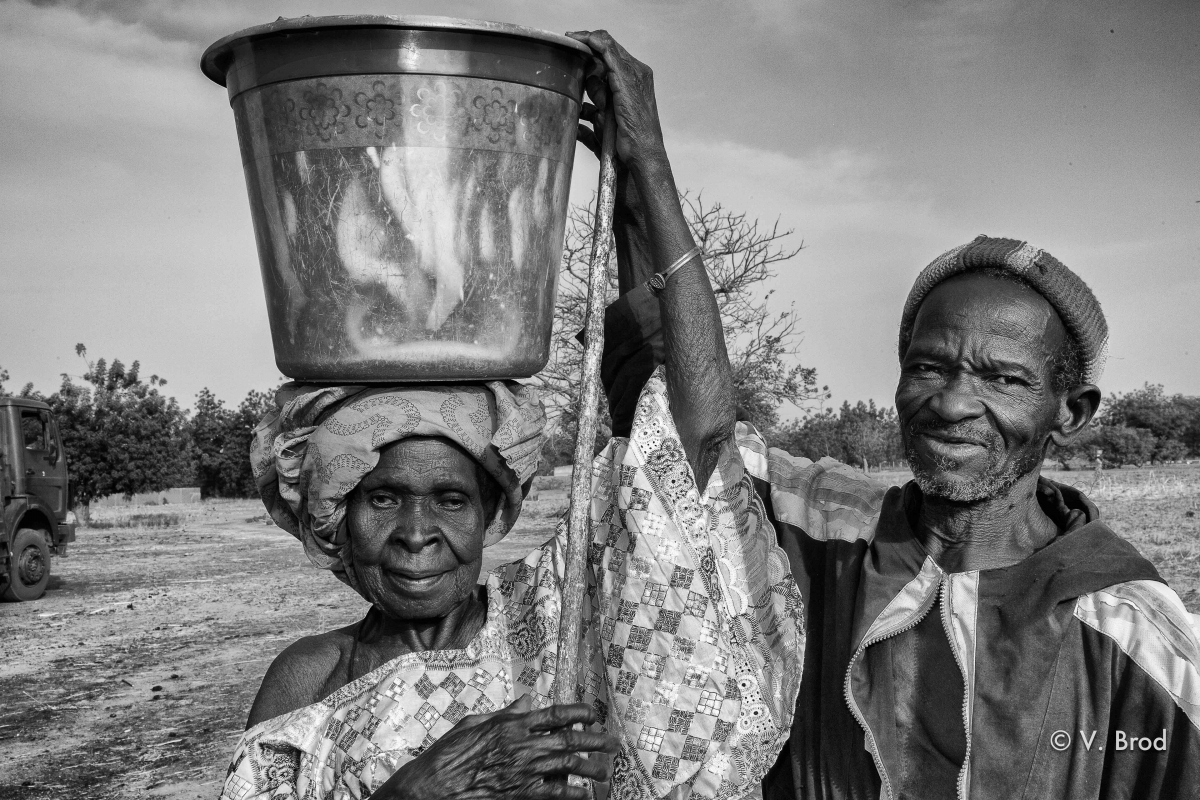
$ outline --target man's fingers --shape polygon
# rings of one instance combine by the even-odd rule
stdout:
[[[600,143],[595,133],[590,129],[582,125],[577,125],[577,140],[598,157],[600,156]]]
[[[611,36],[606,30],[601,29],[594,31],[586,31],[568,32],[567,36],[583,43],[593,50],[610,70],[616,65],[625,62],[636,62],[624,47]]]
[[[587,96],[595,106],[602,109],[606,108],[609,102],[609,98],[608,71],[585,78],[584,84]]]
[[[591,706],[583,703],[564,705],[555,705],[529,713],[526,717],[526,722],[531,732],[552,730],[575,724],[591,724],[595,719],[595,712]]]

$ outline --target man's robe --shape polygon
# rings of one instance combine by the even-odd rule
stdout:
[[[1200,797],[1200,647],[1192,616],[1145,558],[1102,523],[1096,507],[1068,487],[1042,482],[1038,499],[1063,531],[1054,541],[1017,565],[997,570],[946,573],[924,552],[911,527],[921,500],[917,486],[883,488],[858,470],[828,459],[815,463],[768,447],[754,428],[739,422],[737,441],[804,598],[807,637],[802,684],[789,744],[763,784],[767,800],[856,800],[870,798],[1151,798]],[[664,349],[656,299],[641,287],[625,294],[607,310],[603,371],[616,434],[631,422],[631,387],[662,360]]]
[[[830,459],[814,464],[774,450],[753,469],[771,500],[775,526],[805,600],[808,636],[800,698],[789,744],[764,784],[767,799],[844,800],[863,798],[1200,798],[1200,647],[1191,617],[1151,564],[1099,520],[1097,510],[1079,494],[1043,481],[1041,495],[1053,517],[1065,505],[1077,520],[1049,544],[1015,566],[947,574],[927,555],[912,529],[921,494],[913,482],[882,493],[864,477]],[[952,657],[912,663],[939,641]]]

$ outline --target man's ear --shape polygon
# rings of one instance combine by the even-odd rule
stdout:
[[[1064,447],[1071,443],[1096,415],[1102,396],[1098,387],[1090,384],[1082,384],[1071,389],[1062,398],[1058,417],[1055,427],[1051,432],[1051,439],[1057,447]]]

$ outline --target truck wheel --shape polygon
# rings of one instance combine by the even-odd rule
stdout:
[[[9,601],[29,601],[39,599],[45,592],[50,577],[50,553],[43,531],[26,528],[18,531],[11,544],[11,557],[7,572],[7,584],[0,596]]]

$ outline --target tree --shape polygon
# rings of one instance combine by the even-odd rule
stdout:
[[[778,447],[795,456],[802,456],[816,462],[825,457],[841,460],[843,455],[839,428],[839,418],[832,409],[826,408],[801,420],[791,420],[775,427],[767,435],[768,443],[774,447]]]
[[[1119,467],[1127,465],[1140,466],[1150,460],[1155,450],[1156,438],[1150,430],[1120,425],[1099,425],[1097,429],[1095,444],[1101,451],[1101,457],[1105,465]]]
[[[251,390],[237,409],[229,409],[205,387],[197,396],[196,407],[188,428],[197,458],[197,471],[202,497],[257,497],[257,489],[249,462],[249,450],[254,429],[268,410],[274,407],[272,393]]]
[[[193,483],[195,477],[191,444],[186,432],[187,416],[174,399],[158,391],[167,383],[156,375],[141,379],[139,362],[134,361],[127,369],[120,360],[87,362],[85,346],[79,343],[75,352],[88,364],[80,385],[64,372],[58,392],[43,398],[50,406],[57,421],[70,470],[73,502],[79,506],[85,522],[93,499],[115,493],[127,495]]]
[[[1190,451],[1200,453],[1200,399],[1181,395],[1167,396],[1162,385],[1146,384],[1142,388],[1129,393],[1112,395],[1100,414],[1100,421],[1102,425],[1143,429],[1147,431],[1155,438],[1150,460],[1157,462],[1178,460]]]
[[[898,417],[891,407],[880,408],[872,401],[859,401],[853,406],[846,400],[836,414],[830,409],[775,427],[768,435],[768,441],[794,455],[801,455],[815,461],[826,456],[861,467],[866,471],[883,463],[904,459]]]
[[[877,408],[873,399],[865,403],[859,400],[853,408],[847,400],[840,409],[839,428],[846,463],[857,464],[869,473],[872,464],[877,466],[882,462],[896,460],[902,456],[900,445],[899,424],[896,412],[891,408]]]
[[[817,387],[816,370],[795,362],[800,342],[799,318],[793,306],[779,312],[771,302],[773,292],[763,284],[775,275],[774,266],[793,258],[804,246],[788,247],[783,242],[793,231],[779,229],[778,222],[767,228],[741,214],[684,193],[680,199],[695,241],[701,246],[720,309],[734,380],[737,402],[748,418],[761,428],[772,427],[778,420],[778,408],[785,400],[801,407],[827,396],[827,387]],[[583,349],[575,335],[583,328],[587,291],[588,263],[592,247],[592,212],[588,206],[575,206],[570,211],[560,275],[551,360],[539,377],[554,423],[546,457],[569,460],[574,436]],[[615,254],[609,265],[609,301],[616,298]],[[604,421],[597,441],[603,442],[611,433]]]

